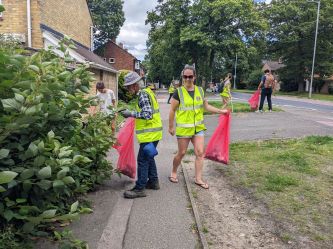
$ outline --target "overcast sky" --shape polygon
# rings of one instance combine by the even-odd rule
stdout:
[[[122,42],[125,48],[127,48],[130,53],[140,60],[143,60],[146,53],[146,41],[148,38],[148,34],[150,27],[145,25],[146,15],[147,17],[147,11],[154,9],[157,4],[157,0],[124,0],[123,10],[124,10],[126,20],[123,26],[117,39],[117,43]],[[271,0],[255,0],[258,2],[271,2]]]
[[[126,20],[123,26],[117,39],[117,43],[122,42],[129,52],[134,55],[137,59],[143,60],[146,53],[146,41],[148,38],[148,34],[150,27],[145,25],[146,15],[147,17],[147,11],[154,9],[157,4],[157,0],[124,0],[123,10],[124,10]]]

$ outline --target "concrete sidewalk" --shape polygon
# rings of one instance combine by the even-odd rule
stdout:
[[[162,249],[177,248],[188,249],[198,248],[199,244],[198,235],[192,231],[195,222],[190,205],[189,199],[186,191],[183,174],[179,171],[179,184],[169,182],[168,177],[170,175],[174,153],[177,151],[177,147],[176,138],[168,134],[168,115],[170,106],[164,103],[160,103],[161,116],[163,120],[163,138],[158,145],[159,156],[155,157],[157,164],[161,189],[157,191],[151,190],[147,190],[148,196],[145,198],[135,199],[133,205],[128,225],[128,229],[124,241],[124,249]]]

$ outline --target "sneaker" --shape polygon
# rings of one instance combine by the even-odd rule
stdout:
[[[269,112],[272,112],[272,110],[269,110]]]
[[[257,113],[263,113],[263,110],[256,110],[258,111],[254,111]]]
[[[124,193],[124,197],[130,199],[138,198],[142,197],[146,197],[147,196],[144,189],[141,190],[134,188],[133,189],[125,191]]]
[[[159,190],[160,188],[159,182],[158,180],[153,183],[148,181],[146,185],[146,189]]]

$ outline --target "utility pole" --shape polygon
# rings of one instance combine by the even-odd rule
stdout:
[[[320,0],[318,1],[310,1],[308,0],[308,2],[312,3],[316,3],[318,4],[317,15],[316,27],[315,36],[314,50],[313,55],[312,70],[311,75],[311,79],[309,91],[309,98],[311,98],[312,94],[312,90],[314,74],[314,68],[316,53],[317,40],[318,30],[319,23],[320,9]]]
[[[233,90],[234,89],[236,89],[236,84],[237,70],[237,65],[238,59],[237,54],[236,52],[235,65],[234,80]]]

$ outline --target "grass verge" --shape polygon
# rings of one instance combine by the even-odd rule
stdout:
[[[281,231],[280,237],[286,239],[291,240],[299,238],[299,236],[308,238],[321,248],[331,248],[333,240],[333,161],[333,137],[327,137],[312,136],[302,139],[278,140],[234,143],[230,145],[231,164],[230,167],[217,168],[225,176],[229,178],[232,185],[242,188],[248,189],[258,199],[266,204],[274,218],[286,227],[285,231]]]
[[[238,102],[233,102],[233,111],[234,113],[247,112],[253,112],[250,107],[248,103]],[[222,102],[220,101],[209,101],[209,104],[215,107],[220,108],[222,107]],[[273,108],[273,112],[278,112],[283,111],[282,109],[275,106]],[[205,110],[204,115],[210,115],[211,113],[206,111]],[[264,111],[268,111],[268,109],[266,105],[265,104]],[[231,104],[229,104],[227,108],[230,108],[231,110]]]

